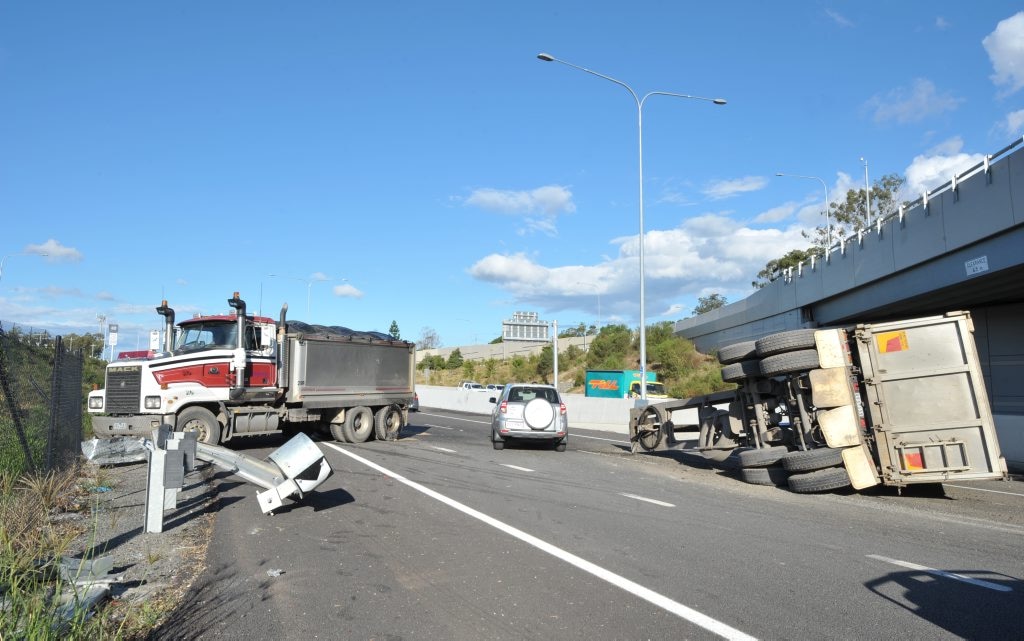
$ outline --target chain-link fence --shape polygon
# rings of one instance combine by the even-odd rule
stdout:
[[[34,471],[48,471],[62,467],[78,456],[83,435],[82,424],[83,402],[83,356],[81,351],[68,349],[59,335],[43,344],[17,331],[7,333],[0,324],[0,471],[16,474]]]

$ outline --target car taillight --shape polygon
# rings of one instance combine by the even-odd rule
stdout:
[[[566,415],[566,407],[564,403],[560,403],[560,415]]]
[[[502,415],[507,413],[508,402],[506,401],[502,401],[499,407],[499,411]]]

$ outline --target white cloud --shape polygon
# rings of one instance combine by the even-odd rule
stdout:
[[[1019,136],[1024,130],[1024,109],[1008,113],[1003,125],[1008,134],[1012,136]]]
[[[983,39],[982,43],[992,63],[995,73],[990,77],[994,84],[1005,88],[1003,95],[1012,94],[1024,86],[1024,12],[1019,12],[1013,16],[999,22],[994,31]]]
[[[53,262],[80,262],[84,256],[76,249],[64,246],[54,239],[50,239],[40,245],[29,245],[24,249],[25,253],[47,256],[48,261]]]
[[[569,188],[558,185],[548,185],[528,191],[515,191],[484,188],[476,190],[465,200],[465,204],[475,206],[485,210],[505,214],[522,216],[523,228],[517,232],[521,235],[532,232],[539,232],[552,236],[557,236],[556,217],[562,213],[572,213],[577,209],[572,200],[572,193]]]
[[[553,216],[559,213],[573,213],[576,208],[572,200],[572,193],[566,186],[548,185],[528,191],[515,191],[486,188],[476,190],[465,200],[466,204],[476,206],[489,211],[510,214],[540,213]]]
[[[904,172],[906,179],[904,187],[906,200],[913,200],[921,196],[923,192],[933,189],[951,180],[954,174],[958,174],[983,161],[985,154],[969,154],[961,152],[963,144],[961,139],[953,138],[937,145],[924,154],[916,156]]]
[[[337,285],[332,288],[333,293],[335,296],[342,297],[359,299],[363,298],[364,294],[361,290],[351,285],[346,283],[347,284]]]
[[[702,191],[709,199],[716,200],[729,198],[743,193],[757,191],[764,188],[767,183],[767,178],[760,176],[749,176],[731,180],[716,181],[710,184]]]
[[[798,223],[784,229],[753,229],[719,213],[708,213],[688,219],[675,229],[648,231],[645,236],[646,304],[650,322],[662,318],[670,320],[688,315],[681,312],[693,306],[679,302],[688,297],[694,299],[711,288],[732,300],[740,300],[751,292],[750,283],[766,262],[796,248],[806,248],[810,243],[799,234],[803,228]],[[618,253],[594,265],[545,266],[527,254],[491,254],[480,259],[467,270],[473,278],[496,285],[514,298],[514,304],[536,309],[549,316],[563,310],[595,310],[597,294],[603,303],[602,315],[606,320],[616,317],[638,319],[638,243],[636,235],[613,239],[612,243],[618,246]]]
[[[841,27],[847,28],[851,28],[855,26],[853,22],[835,10],[828,9],[825,12],[828,17],[836,24]]]
[[[947,30],[951,26],[949,22],[942,16],[938,16],[935,20],[935,26],[938,30],[942,31]]]
[[[772,223],[781,221],[792,216],[797,207],[796,203],[788,202],[770,209],[757,215],[753,221],[757,223]]]
[[[873,118],[876,122],[895,121],[902,124],[921,121],[928,117],[955,110],[963,100],[952,96],[948,93],[939,95],[934,84],[928,79],[919,78],[913,80],[910,87],[898,87],[884,95],[876,95],[867,101],[866,107],[874,112]]]

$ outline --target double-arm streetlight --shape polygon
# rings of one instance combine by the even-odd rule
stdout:
[[[307,295],[306,318],[306,323],[310,322],[310,297],[312,284],[316,282],[348,281],[345,279],[320,278],[312,279],[307,279],[282,275],[276,274],[267,274],[268,277],[282,278],[304,282],[307,284]]]
[[[817,180],[822,184],[825,192],[826,235],[827,241],[826,249],[830,249],[832,244],[831,241],[830,204],[827,185],[822,178],[815,176],[800,175],[777,172],[775,176],[784,177],[792,177]]]
[[[640,295],[640,358],[641,380],[646,381],[646,346],[645,287],[644,222],[642,110],[646,99],[654,95],[661,95],[707,101],[719,105],[726,105],[726,100],[719,98],[710,98],[685,94],[659,91],[648,92],[641,97],[626,83],[614,78],[556,58],[546,53],[536,55],[540,60],[548,62],[557,62],[609,81],[625,88],[631,95],[636,103],[638,124],[639,210],[639,263],[640,281],[639,285]],[[641,399],[646,401],[646,382],[641,386]]]

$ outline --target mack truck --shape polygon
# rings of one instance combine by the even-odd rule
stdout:
[[[175,313],[165,299],[156,310],[165,320],[163,349],[112,361],[106,367],[104,388],[90,392],[87,403],[95,435],[100,438],[121,435],[149,435],[162,424],[173,425],[178,432],[196,432],[198,441],[214,445],[243,436],[278,433],[293,428],[318,428],[329,432],[338,441],[360,443],[369,439],[396,440],[408,419],[408,409],[414,398],[415,345],[378,332],[355,331],[344,327],[313,325],[287,319],[288,304],[283,305],[278,319],[247,314],[245,301],[236,292],[227,302],[234,313],[191,317],[175,324]]]
[[[717,466],[737,472],[742,480],[753,484],[785,486],[797,493],[823,492],[848,487],[858,490],[880,485],[899,488],[920,483],[1007,478],[1007,465],[1001,454],[968,312],[952,312],[939,316],[829,328],[796,329],[724,346],[718,350],[722,379],[737,386],[733,390],[632,408],[629,427],[632,451],[679,448],[698,453]],[[696,439],[677,439],[677,432],[696,431]]]

